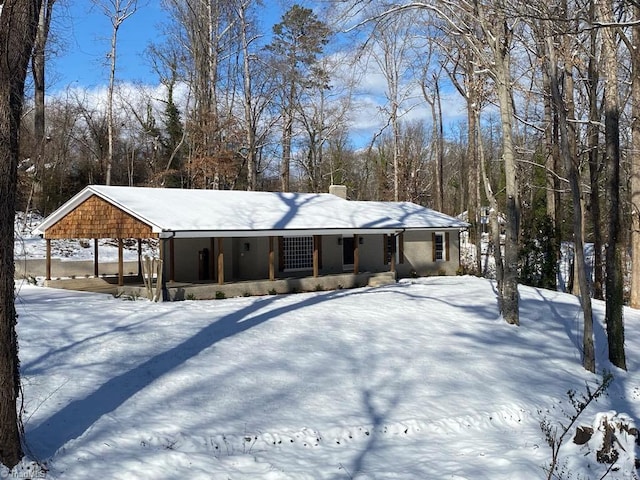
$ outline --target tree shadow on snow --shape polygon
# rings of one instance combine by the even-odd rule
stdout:
[[[73,401],[32,429],[27,427],[26,436],[28,449],[35,458],[43,460],[49,458],[68,442],[81,436],[96,422],[103,416],[114,411],[134,395],[161,377],[215,344],[224,339],[245,331],[288,312],[315,305],[343,295],[345,292],[333,291],[308,297],[301,297],[301,301],[257,313],[283,297],[273,296],[261,298],[247,306],[208,325],[194,335],[172,348],[156,355],[132,369],[107,381],[85,398]]]

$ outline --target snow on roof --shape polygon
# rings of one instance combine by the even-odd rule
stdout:
[[[91,196],[96,195],[151,226],[156,233],[169,232],[181,233],[185,236],[198,236],[197,233],[216,232],[217,235],[247,232],[283,233],[324,231],[328,230],[358,233],[372,229],[392,232],[405,229],[465,228],[467,224],[457,219],[410,202],[383,202],[349,201],[331,194],[262,192],[109,186],[92,185],[87,187],[54,212],[37,227],[36,232],[42,233]]]

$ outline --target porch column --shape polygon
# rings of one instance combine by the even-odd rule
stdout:
[[[137,239],[138,251],[138,271],[137,276],[138,280],[142,280],[142,239]]]
[[[94,237],[94,277],[97,278],[99,277],[99,254],[98,239]]]
[[[224,284],[224,257],[223,238],[218,236],[217,241],[218,250],[217,259],[218,281],[220,285]]]
[[[157,287],[164,291],[165,285],[165,270],[166,272],[165,263],[165,252],[166,250],[165,245],[165,241],[162,237],[158,237],[158,254],[160,263],[162,267],[161,268],[159,277],[156,279],[157,283]]]
[[[318,235],[314,235],[313,238],[313,278],[318,277],[319,273],[319,250],[320,236]]]
[[[396,271],[396,236],[394,235],[390,235],[389,237],[391,240],[390,271],[395,273]]]
[[[47,238],[46,241],[46,280],[51,280],[51,239]]]
[[[214,253],[215,253],[215,238],[211,237],[210,236],[209,249],[210,253],[209,258],[209,266],[208,266],[210,274],[210,280],[213,281],[215,280],[216,270],[215,266],[216,264]]]
[[[269,280],[274,281],[275,279],[275,262],[274,241],[274,237],[270,235],[269,240],[269,253],[268,257],[269,271]]]
[[[123,286],[124,284],[124,280],[123,275],[124,271],[123,262],[123,239],[119,237],[118,242],[118,286]]]
[[[354,262],[353,273],[358,275],[359,271],[359,238],[360,238],[358,234],[354,234],[353,246]]]
[[[172,236],[169,240],[169,283],[175,282],[175,252],[174,239]]]

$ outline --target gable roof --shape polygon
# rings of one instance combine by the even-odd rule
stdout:
[[[46,235],[47,230],[95,196],[149,227],[154,234],[164,237],[237,236],[254,236],[332,233],[364,233],[373,229],[385,234],[409,229],[442,229],[463,228],[469,225],[457,219],[410,202],[383,202],[349,201],[330,194],[260,192],[220,190],[200,190],[92,185],[85,188],[48,217],[34,231]]]

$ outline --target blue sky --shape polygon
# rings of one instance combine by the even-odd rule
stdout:
[[[54,16],[52,35],[58,37],[57,53],[50,58],[48,78],[50,89],[61,90],[73,85],[91,88],[107,84],[109,74],[106,55],[109,51],[112,29],[109,18],[89,0],[58,0],[54,6]],[[161,8],[159,0],[139,0],[138,11],[121,24],[118,34],[118,45],[116,77],[120,81],[141,81],[145,83],[158,83],[144,55],[145,50],[152,41],[160,40],[167,15]],[[266,23],[265,27],[270,30],[272,24],[279,20],[280,1],[265,2],[267,14],[261,20]]]

